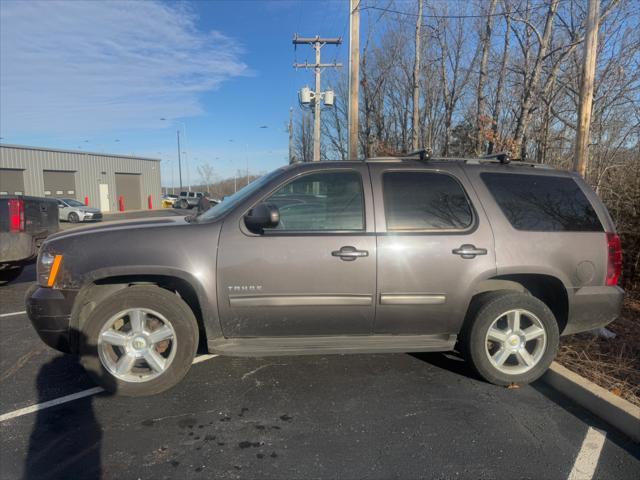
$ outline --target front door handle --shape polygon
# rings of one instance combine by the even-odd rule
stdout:
[[[339,257],[345,261],[352,261],[359,257],[367,257],[369,254],[369,252],[364,250],[358,250],[352,246],[343,246],[340,250],[332,251],[331,255],[335,257]]]
[[[473,259],[477,255],[487,255],[487,249],[481,248],[477,248],[471,244],[465,244],[457,248],[452,250],[452,254],[460,255],[464,259]]]

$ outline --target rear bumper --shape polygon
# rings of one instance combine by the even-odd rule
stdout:
[[[13,233],[3,232],[0,235],[0,263],[7,263],[16,264],[21,262],[25,263],[35,258],[37,254],[36,246],[33,238],[30,234],[22,232]]]
[[[75,344],[70,327],[71,313],[77,291],[67,291],[41,287],[34,285],[27,292],[25,301],[28,316],[33,326],[43,342],[56,350],[67,353],[73,353]]]
[[[565,335],[582,332],[605,326],[615,320],[619,316],[621,309],[623,300],[624,292],[620,287],[615,286],[611,287],[583,287],[576,290],[569,306],[569,316],[567,324],[561,335]]]

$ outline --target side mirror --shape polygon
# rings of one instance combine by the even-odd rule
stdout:
[[[275,205],[266,203],[260,203],[250,210],[244,217],[245,226],[253,233],[262,234],[265,228],[274,228],[279,224],[280,216],[278,208]]]

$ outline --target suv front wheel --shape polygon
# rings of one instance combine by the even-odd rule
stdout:
[[[128,287],[118,291],[101,302],[96,306],[83,326],[79,341],[82,364],[95,381],[108,390],[122,395],[135,396],[151,395],[171,388],[181,380],[189,369],[196,353],[198,342],[198,329],[196,320],[190,308],[178,295],[156,286],[145,285]]]
[[[535,381],[545,372],[557,354],[559,343],[559,331],[557,322],[553,313],[542,301],[528,294],[513,292],[488,293],[481,297],[462,335],[461,344],[463,352],[470,363],[480,376],[491,383],[499,385],[525,384]]]

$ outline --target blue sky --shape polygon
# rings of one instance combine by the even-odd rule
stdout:
[[[0,142],[7,143],[149,156],[163,159],[163,184],[177,183],[176,129],[186,130],[186,148],[191,182],[197,183],[196,165],[210,162],[220,177],[232,176],[235,169],[245,169],[247,157],[251,173],[266,172],[287,162],[288,137],[285,129],[290,107],[297,108],[297,89],[312,82],[312,72],[292,69],[293,61],[312,60],[312,48],[304,46],[295,51],[291,42],[294,32],[304,35],[345,36],[345,43],[341,47],[325,46],[322,60],[348,62],[348,0],[324,1],[302,0],[263,1],[255,0],[178,2],[23,1],[1,0],[0,11]]]

